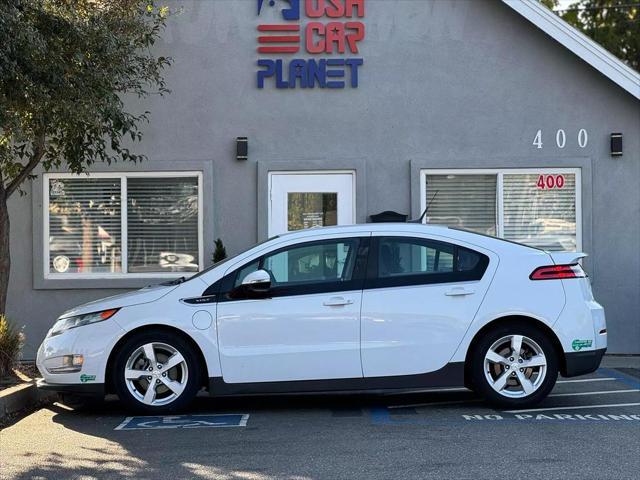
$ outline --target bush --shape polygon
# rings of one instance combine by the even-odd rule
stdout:
[[[17,328],[8,321],[4,315],[0,315],[0,378],[12,373],[12,369],[16,364],[20,357],[22,347],[24,343],[24,335],[21,329]]]
[[[223,243],[221,239],[219,237],[215,242],[215,248],[212,260],[214,264],[219,262],[227,258],[226,248],[225,248]]]

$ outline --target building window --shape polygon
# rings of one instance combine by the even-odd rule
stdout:
[[[545,169],[537,170],[506,169],[502,170],[423,170],[421,178],[423,210],[428,206],[426,222],[471,230],[503,238],[550,251],[575,251],[581,249],[580,202],[580,171],[576,169]]]
[[[44,178],[45,221],[45,278],[62,278],[178,276],[198,272],[202,266],[202,177],[200,172],[160,173],[139,173],[74,175],[70,174],[46,174]]]

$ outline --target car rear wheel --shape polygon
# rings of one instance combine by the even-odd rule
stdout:
[[[525,407],[533,405],[544,399],[554,387],[558,374],[558,361],[555,349],[550,339],[536,327],[525,323],[516,323],[509,325],[504,325],[490,331],[482,337],[476,345],[472,354],[471,376],[474,389],[491,403],[501,407]]]
[[[151,331],[136,335],[127,340],[116,354],[114,377],[116,390],[119,397],[128,407],[146,413],[167,413],[183,409],[191,403],[199,388],[200,370],[197,356],[190,344],[182,338],[162,331]]]

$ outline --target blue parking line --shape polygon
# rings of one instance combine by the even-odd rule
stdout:
[[[640,381],[633,379],[634,378],[610,368],[599,368],[598,373],[602,372],[606,376],[608,376],[616,379],[616,381],[619,381],[625,384],[634,388],[640,388]]]

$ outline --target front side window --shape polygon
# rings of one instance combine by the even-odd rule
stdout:
[[[142,175],[137,174],[65,175],[45,175],[46,219],[45,246],[46,258],[45,275],[60,278],[100,276],[118,276],[135,275],[150,276],[167,274],[171,276],[200,270],[201,242],[201,214],[200,210],[201,178],[199,173],[174,175],[146,173]]]
[[[325,242],[293,247],[265,257],[263,261],[263,268],[271,274],[273,287],[332,282],[343,282],[351,280],[355,264],[355,260],[358,241],[354,239],[331,242]]]
[[[286,247],[265,255],[246,264],[225,276],[221,285],[221,301],[248,299],[241,285],[246,276],[259,269],[267,271],[271,278],[271,286],[268,293],[268,297],[278,297],[355,290],[362,289],[366,267],[368,239],[350,238],[309,242]]]
[[[580,248],[580,233],[578,209],[579,191],[579,170],[544,169],[537,171],[526,171],[515,169],[492,171],[471,171],[443,173],[428,171],[423,171],[424,206],[429,206],[426,218],[427,223],[445,225],[494,236],[551,251],[575,251]]]

